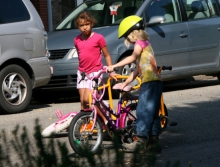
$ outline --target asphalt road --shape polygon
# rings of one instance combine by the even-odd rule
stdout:
[[[220,131],[219,127],[220,119],[220,82],[216,79],[218,78],[198,76],[195,81],[172,83],[165,85],[164,96],[165,102],[168,109],[170,123],[174,121],[179,124],[176,126],[168,126],[166,131],[161,134],[160,138],[163,149],[160,155],[158,155],[157,160],[158,165],[165,166],[166,162],[169,161],[173,164],[179,160],[181,167],[189,167],[190,165],[193,167],[220,167]],[[9,140],[13,137],[11,132],[15,127],[15,125],[26,126],[30,133],[33,133],[34,121],[38,118],[42,127],[42,129],[51,124],[57,120],[56,116],[54,112],[58,109],[61,109],[65,114],[71,111],[79,111],[80,107],[79,104],[78,97],[71,99],[62,99],[55,103],[47,104],[40,103],[36,101],[32,101],[26,112],[12,115],[0,115],[0,125],[1,129],[5,129],[6,133],[1,135],[7,135]],[[66,143],[70,152],[70,156],[74,155],[66,137],[62,138],[57,138],[56,140]],[[127,154],[126,156],[128,165],[131,154]],[[103,158],[105,159],[105,154],[103,154]],[[32,136],[31,140],[33,140]]]
[[[165,93],[165,99],[167,106],[170,120],[178,123],[177,127],[168,127],[166,132],[161,135],[161,140],[164,148],[161,154],[158,158],[159,162],[163,164],[168,160],[172,161],[173,163],[179,159],[182,167],[192,166],[195,167],[220,167],[220,131],[219,127],[220,117],[220,86],[218,81],[211,77],[206,80],[202,77],[197,77],[196,82],[184,83],[180,87],[180,89]],[[177,84],[175,85],[170,85],[170,89],[174,89],[182,84]],[[183,88],[183,90],[179,90]]]

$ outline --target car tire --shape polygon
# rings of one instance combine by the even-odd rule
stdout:
[[[2,90],[0,92],[0,107],[2,108],[3,112],[9,114],[18,113],[24,111],[30,103],[32,95],[32,90],[31,81],[29,76],[25,70],[21,67],[17,65],[10,65],[3,68],[0,72],[0,82],[2,86]]]

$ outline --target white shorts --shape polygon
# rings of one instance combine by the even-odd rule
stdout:
[[[82,79],[81,73],[78,69],[77,74],[77,89],[83,88],[87,88],[91,89],[92,83],[92,81],[90,79],[97,75],[102,69],[97,72],[93,72],[89,74],[86,74],[90,76],[89,77],[88,79],[86,76],[84,80],[80,80]],[[99,85],[103,77],[103,75],[102,73],[99,79]]]

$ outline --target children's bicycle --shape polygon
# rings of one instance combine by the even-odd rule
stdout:
[[[113,137],[114,131],[118,130],[122,130],[126,129],[122,136],[122,142],[131,142],[135,140],[134,133],[134,127],[136,119],[136,108],[138,100],[138,96],[133,96],[126,93],[132,89],[131,86],[126,86],[122,91],[120,87],[120,83],[115,85],[113,88],[114,89],[120,90],[119,98],[116,112],[112,109],[113,108],[104,102],[103,98],[105,91],[106,86],[104,85],[101,87],[98,86],[99,79],[102,73],[106,73],[106,69],[103,69],[99,74],[91,79],[94,83],[92,86],[93,89],[92,94],[92,98],[90,108],[85,109],[74,116],[68,129],[68,136],[70,144],[74,151],[79,155],[84,156],[89,151],[95,154],[99,151],[101,145],[103,140],[103,131],[107,132],[110,137]],[[168,113],[165,105],[163,100],[163,96],[161,96],[161,105],[159,113],[161,117],[161,125],[162,129],[166,128],[168,121]],[[97,109],[101,111],[101,112],[108,121],[106,125],[103,120],[97,113]],[[162,70],[171,70],[173,67],[167,67],[163,66],[158,69],[159,73]],[[141,83],[139,78],[137,79],[140,84],[132,88],[134,89],[139,88]],[[118,76],[117,78],[123,79],[128,78],[125,76]],[[100,95],[100,89],[102,89],[102,93]],[[131,128],[124,128],[128,126]],[[108,83],[110,82],[108,79]]]
[[[58,109],[55,113],[58,119],[55,123],[53,123],[45,128],[42,133],[41,132],[42,137],[53,137],[66,136],[69,128],[69,126],[73,118],[74,117],[81,112],[75,111],[71,111],[64,115],[63,114],[62,110]],[[124,91],[120,91],[121,105],[124,106],[130,104],[128,103],[133,103],[132,105],[128,106],[128,107],[132,106],[128,112],[129,118],[120,122],[120,128],[124,128],[127,124],[128,120],[130,125],[132,122],[136,120],[135,114],[136,116],[136,108],[138,97],[134,97],[127,92],[129,88],[130,90],[132,86],[128,86]],[[97,90],[95,90],[100,93],[101,89],[103,91],[102,94],[103,94],[101,98],[106,107],[113,109],[114,107],[113,98],[112,100],[112,86],[111,82],[112,78],[109,77],[106,83],[101,86],[98,87],[98,91]],[[136,80],[138,84],[132,87],[132,90],[136,90],[140,87],[141,81],[139,77],[137,77]],[[90,98],[90,106],[87,110],[91,111],[92,109],[92,95]],[[117,76],[117,79],[124,79],[128,78],[128,76]],[[108,128],[106,131],[109,137],[110,135],[110,138],[113,134],[112,132],[108,131]],[[108,94],[108,101],[103,99],[104,94]],[[113,116],[115,115],[111,115],[113,121],[117,118]],[[115,85],[113,88],[114,89],[119,89],[115,87],[118,85]],[[121,116],[120,119],[124,119],[124,116]],[[120,100],[120,99],[119,99],[118,104]],[[107,91],[107,92],[104,91],[108,90]],[[100,96],[98,93],[97,96],[99,95]]]

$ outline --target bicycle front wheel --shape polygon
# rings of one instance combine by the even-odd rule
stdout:
[[[78,154],[82,156],[85,156],[91,153],[94,154],[96,154],[101,148],[101,146],[103,139],[102,125],[100,120],[97,116],[97,118],[96,122],[93,121],[93,117],[92,112],[80,112],[73,118],[68,130],[68,136],[70,144],[73,150]],[[92,132],[90,132],[93,124],[95,123],[94,128]]]

